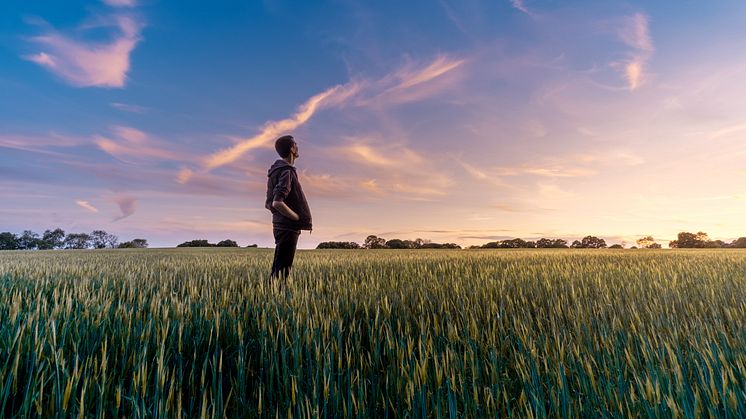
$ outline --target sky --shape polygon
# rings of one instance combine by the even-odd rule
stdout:
[[[706,231],[711,238],[729,241],[746,234],[746,3],[741,1],[575,1],[539,0],[283,1],[162,1],[150,0],[50,1],[4,0],[0,6],[0,231],[63,229],[68,232],[89,232],[99,228],[118,235],[121,241],[145,237],[152,247],[170,247],[192,238],[273,246],[271,215],[264,207],[268,167],[277,159],[272,142],[281,135],[294,134],[301,152],[295,165],[313,214],[314,231],[301,234],[299,248],[313,248],[321,241],[362,241],[368,236],[453,242],[465,246],[518,237],[579,239],[589,234],[629,246],[639,237],[651,235],[665,246],[681,231]]]

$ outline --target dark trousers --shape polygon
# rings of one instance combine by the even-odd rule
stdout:
[[[300,231],[273,229],[276,247],[275,248],[274,256],[271,274],[271,278],[276,278],[280,277],[285,278],[289,275],[290,270],[292,266],[296,249]]]

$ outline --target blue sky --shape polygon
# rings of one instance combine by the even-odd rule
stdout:
[[[369,233],[391,238],[423,238],[469,245],[504,238],[560,237],[573,239],[592,234],[630,244],[638,237],[651,234],[665,244],[680,231],[707,231],[711,237],[728,240],[745,235],[746,153],[743,143],[746,68],[745,3],[734,1],[629,2],[565,1],[463,1],[291,2],[285,1],[223,2],[118,0],[69,2],[11,0],[0,5],[0,230],[17,232],[60,227],[70,232],[103,228],[126,240],[142,236],[158,247],[198,238],[272,245],[270,216],[263,206],[267,168],[275,158],[271,140],[284,133],[296,135],[302,151],[297,165],[314,215],[315,232],[301,237],[299,247],[313,247],[322,240],[363,240]]]

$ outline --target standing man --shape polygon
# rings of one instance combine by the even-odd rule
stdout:
[[[273,231],[276,246],[270,278],[287,278],[293,262],[298,240],[301,230],[312,230],[312,223],[310,210],[298,178],[294,164],[295,160],[299,157],[298,146],[293,137],[288,134],[275,140],[275,148],[281,159],[276,160],[268,172],[267,192],[265,206],[272,213]]]

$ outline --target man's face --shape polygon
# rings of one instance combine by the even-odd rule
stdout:
[[[296,160],[299,156],[299,151],[298,146],[296,142],[294,142],[291,148],[291,153],[294,157]]]

